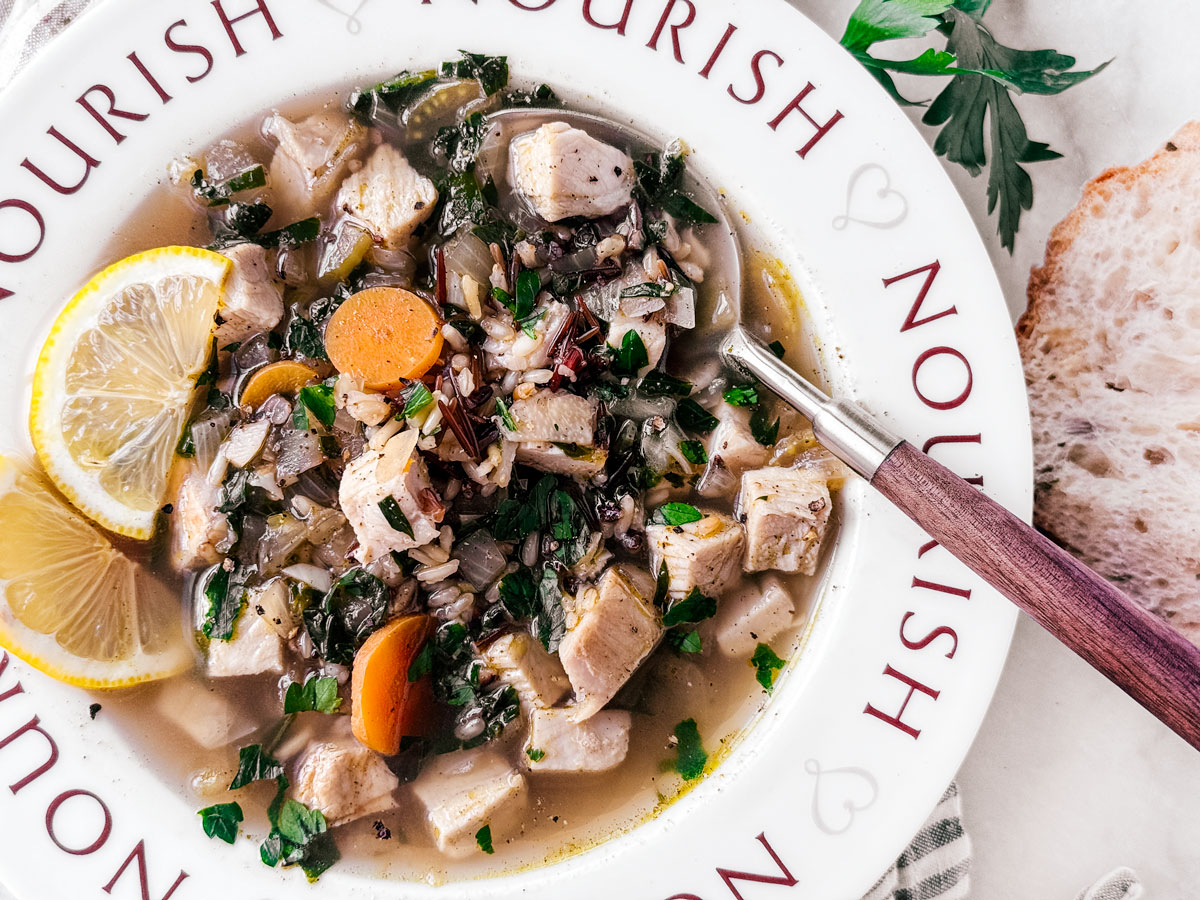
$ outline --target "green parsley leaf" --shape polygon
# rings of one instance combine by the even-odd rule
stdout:
[[[283,249],[291,249],[316,240],[320,234],[320,218],[314,216],[294,223],[275,231],[257,235],[253,238],[253,242],[262,246]]]
[[[516,571],[504,576],[499,585],[499,600],[514,621],[531,619],[538,613],[537,594],[538,585],[535,581],[532,570],[522,567]]]
[[[411,524],[394,497],[389,496],[380,501],[377,505],[390,527],[394,530],[413,538],[414,534]]]
[[[394,124],[396,114],[427,92],[437,80],[437,70],[429,70],[415,73],[405,71],[400,73],[393,78],[368,89],[357,89],[351,93],[347,105],[350,112],[369,122],[379,121],[383,112],[388,111]]]
[[[663,625],[668,628],[681,624],[692,624],[700,622],[715,615],[717,610],[717,604],[715,598],[705,595],[697,588],[693,587],[687,596],[670,607],[663,617]]]
[[[299,392],[299,401],[309,413],[326,427],[331,427],[336,416],[336,407],[331,384],[322,383],[315,385],[309,385],[301,388]]]
[[[243,811],[237,802],[218,804],[204,808],[198,812],[202,819],[202,826],[205,834],[210,838],[216,838],[230,844],[234,844],[238,833],[238,826],[244,819]]]
[[[686,380],[675,377],[658,370],[652,370],[645,375],[638,384],[638,395],[650,397],[668,396],[687,397],[693,389],[693,384]]]
[[[231,573],[222,565],[215,567],[204,589],[204,595],[208,605],[202,629],[203,634],[210,639],[227,641],[232,639],[236,620],[240,615],[245,604],[245,585],[254,570],[236,565]]]
[[[940,16],[954,5],[954,0],[862,0],[851,16],[841,40],[842,45],[852,52],[865,51],[877,42],[896,39],[923,37],[941,24]]]
[[[679,653],[700,653],[702,649],[702,640],[697,630],[680,631],[676,630],[667,632],[666,639],[669,645]]]
[[[239,751],[239,764],[237,772],[228,789],[235,790],[257,781],[275,779],[284,775],[284,769],[281,763],[269,755],[263,748],[260,743],[243,747]]]
[[[759,643],[750,661],[756,670],[756,678],[760,685],[769,693],[773,690],[773,685],[779,670],[786,666],[786,661],[777,656],[766,643]]]
[[[687,398],[680,402],[676,410],[676,417],[681,427],[689,431],[703,434],[707,434],[716,428],[719,423],[718,419],[712,415],[693,399]]]
[[[284,704],[284,713],[288,715],[299,712],[314,711],[330,714],[338,712],[342,703],[338,693],[339,686],[336,677],[327,677],[310,676],[303,685],[294,681],[289,684],[285,693]]]
[[[267,814],[273,829],[260,847],[260,857],[266,866],[300,866],[310,882],[314,882],[339,859],[340,855],[328,832],[328,824],[321,810],[314,810],[295,800],[284,800],[281,789]]]
[[[328,360],[321,334],[319,329],[313,321],[296,313],[290,320],[285,337],[284,346],[285,353],[290,356],[300,356],[316,360]]]
[[[410,683],[419,681],[423,677],[431,672],[433,657],[433,642],[428,640],[411,662],[407,675],[407,679]]]
[[[731,405],[738,407],[745,407],[757,405],[759,399],[756,386],[752,384],[744,384],[742,385],[736,385],[725,391],[723,395],[724,400]]]
[[[494,853],[490,825],[484,825],[475,835],[477,844],[480,850],[489,855]]]
[[[777,440],[781,420],[777,418],[772,422],[769,415],[763,407],[759,407],[751,417],[750,424],[751,433],[757,442],[764,446],[773,446]]]
[[[656,516],[670,526],[677,526],[698,521],[703,518],[703,514],[695,507],[687,503],[672,502],[664,505],[656,511]]]
[[[656,580],[656,587],[653,602],[656,608],[661,608],[665,605],[669,590],[670,576],[665,559],[660,565]]]
[[[531,270],[523,270],[517,277],[515,303],[512,308],[514,317],[519,320],[524,320],[532,314],[538,293],[541,289],[541,281],[539,275]]]
[[[342,575],[319,601],[309,604],[303,611],[304,624],[318,655],[329,662],[350,666],[356,652],[371,634],[386,622],[391,592],[384,582],[360,567],[354,567]]]
[[[780,341],[776,340],[771,342],[768,347],[774,354],[778,358],[782,359],[784,356],[786,351],[784,346]]]
[[[637,329],[629,329],[623,336],[621,346],[616,352],[612,368],[613,373],[619,377],[635,377],[641,369],[649,365],[649,358],[647,350]]]
[[[530,747],[526,750],[526,754],[531,761],[535,762],[539,762],[545,758],[546,754],[544,750]]]
[[[433,397],[424,382],[416,381],[402,392],[401,397],[405,402],[401,417],[407,419],[412,418],[420,413],[427,407],[433,403]]]
[[[694,440],[685,440],[680,442],[679,446],[681,454],[691,463],[695,465],[705,465],[708,461],[708,457],[704,446],[700,441]]]
[[[677,724],[673,733],[677,741],[677,755],[674,765],[675,771],[686,780],[694,780],[702,775],[709,756],[703,747],[695,720],[690,718]]]
[[[441,67],[441,76],[463,79],[476,78],[487,97],[493,95],[506,87],[509,79],[509,67],[505,56],[489,56],[461,51],[462,60],[444,62]]]
[[[505,401],[501,398],[497,398],[496,403],[497,411],[506,430],[512,432],[516,432],[516,424]]]

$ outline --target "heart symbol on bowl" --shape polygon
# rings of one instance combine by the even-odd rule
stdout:
[[[813,795],[811,813],[814,822],[821,831],[831,835],[844,833],[851,828],[858,813],[871,807],[878,798],[878,782],[870,772],[860,767],[847,767],[824,769],[818,760],[810,759],[805,762],[805,771],[814,777]]]
[[[889,171],[877,163],[869,163],[858,168],[851,176],[847,188],[845,212],[833,220],[834,230],[844,231],[853,223],[879,229],[895,228],[907,218],[909,209],[907,198],[892,186],[892,180]],[[860,206],[863,198],[867,198],[871,208],[864,209]]]

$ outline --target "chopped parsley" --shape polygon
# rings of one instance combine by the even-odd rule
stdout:
[[[527,757],[534,762],[540,762],[545,758],[546,752],[541,749],[531,747],[526,750]]]
[[[780,423],[780,419],[776,417],[772,423],[766,410],[760,406],[755,411],[751,417],[750,424],[750,429],[753,436],[758,443],[765,446],[772,446],[777,442]]]
[[[215,567],[204,589],[204,595],[208,605],[202,629],[204,636],[211,639],[228,641],[232,639],[235,623],[243,608],[246,582],[255,570],[235,565],[231,572],[222,565]]]
[[[654,516],[669,526],[677,526],[699,521],[703,518],[703,514],[695,507],[685,503],[674,502],[663,505],[656,512]]]
[[[301,388],[299,392],[299,401],[308,412],[326,427],[331,427],[336,416],[336,408],[332,384],[322,383],[315,385],[309,385]]]
[[[674,734],[677,741],[677,754],[674,764],[674,770],[686,780],[694,780],[702,775],[709,756],[702,745],[696,721],[690,718],[675,725]]]
[[[404,534],[410,538],[414,538],[414,533],[410,522],[394,497],[390,496],[378,502],[378,507],[390,527],[394,530]]]
[[[765,643],[759,643],[750,661],[751,665],[756,668],[756,681],[769,693],[773,690],[773,686],[779,670],[786,666],[786,661],[782,659]]]
[[[310,676],[302,685],[298,682],[291,682],[286,689],[284,700],[284,713],[288,715],[299,712],[314,711],[330,714],[338,712],[342,705],[337,678]]]
[[[212,805],[197,812],[202,817],[202,826],[205,834],[210,838],[215,838],[234,845],[239,829],[239,825],[244,819],[243,811],[237,802]]]
[[[629,329],[623,336],[620,348],[616,349],[612,369],[613,373],[620,377],[635,377],[641,369],[649,365],[649,358],[647,350],[641,337],[636,329]]]
[[[489,855],[494,853],[490,825],[484,825],[475,835],[476,841],[479,848],[482,852]]]
[[[716,428],[719,423],[718,419],[712,415],[693,399],[687,398],[680,402],[676,410],[676,417],[681,427],[689,431],[702,434],[707,434]]]
[[[716,615],[717,605],[715,598],[705,595],[697,588],[693,587],[686,597],[673,605],[668,609],[663,618],[663,625],[668,628],[687,623],[697,623]]]
[[[667,632],[666,639],[669,645],[679,653],[700,653],[702,649],[702,641],[698,631],[692,630]]]
[[[738,407],[744,407],[753,406],[758,403],[759,399],[756,386],[752,384],[735,385],[724,392],[723,397],[725,401],[731,405]]]
[[[644,298],[665,298],[670,296],[676,291],[676,285],[669,283],[645,282],[623,289],[619,295],[619,299]]]
[[[780,341],[776,340],[771,342],[768,347],[776,357],[782,359],[786,352],[784,345]]]
[[[660,208],[685,223],[694,224],[716,223],[717,218],[690,199],[682,188],[685,169],[684,154],[677,144],[667,148],[666,152],[649,154],[642,160],[635,161],[634,168],[636,180],[635,196],[645,209]]]
[[[281,763],[268,754],[259,743],[243,747],[239,751],[239,765],[235,776],[229,787],[230,790],[236,790],[257,781],[276,779],[284,775],[284,769]]]
[[[299,865],[311,884],[341,858],[328,830],[328,824],[321,810],[311,809],[297,801],[283,798],[283,792],[286,788],[286,780],[281,783],[275,800],[268,809],[268,817],[272,827],[269,836],[260,847],[260,857],[264,864],[273,867],[281,864],[285,867]]]
[[[697,465],[705,465],[708,461],[708,456],[704,446],[700,441],[694,440],[685,440],[679,443],[680,452],[688,462]]]
[[[407,673],[407,680],[411,683],[418,681],[432,671],[433,649],[432,641],[427,641],[419,652],[412,660]]]
[[[315,322],[297,313],[290,320],[285,337],[284,348],[286,353],[290,356],[300,356],[316,360],[328,360],[320,330]]]
[[[668,595],[670,580],[670,575],[665,559],[660,565],[656,579],[656,587],[653,600],[655,607],[661,608],[665,605]]]
[[[638,393],[643,396],[651,397],[668,396],[687,397],[693,389],[692,383],[657,370],[653,370],[645,375],[638,384]]]
[[[476,78],[485,94],[490,96],[502,90],[507,86],[509,78],[509,69],[506,56],[489,56],[461,51],[461,60],[443,62],[440,68],[441,76],[463,79]]]
[[[404,405],[401,417],[407,419],[413,418],[433,403],[433,397],[424,382],[416,381],[402,392],[401,397],[404,401]]]
[[[311,603],[303,612],[304,623],[317,654],[329,662],[350,666],[356,652],[371,634],[386,622],[391,591],[384,582],[360,567],[354,567],[341,576],[319,602]]]
[[[222,182],[212,182],[207,179],[203,170],[197,169],[193,174],[191,184],[197,199],[203,201],[209,207],[229,206],[231,195],[244,191],[265,186],[267,181],[265,170],[261,165],[256,165]]]

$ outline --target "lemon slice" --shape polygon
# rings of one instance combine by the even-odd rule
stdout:
[[[217,253],[188,247],[164,247],[130,257],[97,274],[70,302],[57,319],[39,357],[34,378],[30,425],[37,454],[53,484],[83,513],[112,532],[146,540],[153,534],[156,514],[163,502],[175,449],[188,416],[196,380],[208,363],[215,319],[232,262]]]
[[[117,550],[99,531],[56,494],[39,472],[0,456],[0,577],[5,583],[0,608],[0,645],[36,668],[61,681],[85,688],[116,688],[168,677],[190,668],[195,659],[184,635],[178,600],[139,565]]]

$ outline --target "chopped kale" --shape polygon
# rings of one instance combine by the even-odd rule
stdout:
[[[378,502],[378,507],[390,527],[394,530],[413,538],[414,534],[411,524],[394,497],[389,496]]]
[[[461,51],[462,59],[455,61],[449,61],[442,63],[440,70],[442,77],[465,79],[474,78],[478,80],[485,95],[490,96],[502,90],[507,86],[509,78],[509,67],[505,56],[489,56]]]
[[[328,360],[322,336],[320,330],[315,322],[296,312],[289,321],[284,341],[284,350],[287,355],[293,357],[304,357],[315,360]]]
[[[685,440],[679,443],[680,453],[691,463],[695,465],[705,465],[708,461],[708,457],[704,445],[700,441],[692,440]]]
[[[675,292],[676,286],[669,283],[646,282],[623,289],[619,295],[619,299],[644,298],[666,298]]]
[[[664,607],[668,596],[670,581],[670,575],[665,560],[660,565],[656,579],[656,587],[653,602],[655,607],[660,609]]]
[[[399,113],[428,91],[437,82],[437,73],[434,69],[415,73],[404,71],[393,78],[368,89],[357,89],[351,93],[347,105],[349,111],[366,122],[377,122],[382,119],[394,124]]]
[[[546,650],[553,653],[557,651],[565,634],[565,616],[562,594],[557,573],[551,567],[546,567],[543,571],[538,587],[538,611],[535,623],[538,636]]]
[[[541,84],[532,90],[527,91],[518,89],[512,90],[506,93],[502,104],[503,108],[530,107],[542,107],[559,105],[560,100],[556,93],[546,84]]]
[[[653,370],[645,375],[638,384],[638,395],[652,397],[666,396],[685,397],[689,396],[693,388],[692,382],[675,377],[658,370]]]
[[[644,209],[661,209],[683,222],[696,224],[715,223],[717,218],[687,197],[683,187],[685,168],[684,153],[675,146],[662,153],[652,153],[634,163],[636,182],[635,197]]]
[[[716,428],[719,423],[718,419],[712,415],[693,399],[687,398],[680,402],[676,410],[676,418],[680,426],[688,431],[703,434],[707,434]]]
[[[472,170],[486,133],[486,123],[482,113],[475,113],[465,118],[460,124],[440,128],[432,143],[433,150],[440,157],[444,158],[449,171],[456,174],[465,174]]]
[[[786,351],[784,346],[780,341],[776,340],[768,344],[769,349],[781,360],[784,356]]]
[[[204,636],[211,639],[228,641],[233,638],[234,625],[245,603],[244,594],[247,580],[253,572],[235,564],[232,570],[226,569],[224,565],[216,566],[205,587],[204,594],[208,606],[202,628]]]
[[[245,191],[265,186],[267,181],[264,169],[261,165],[255,165],[222,182],[212,182],[207,179],[203,170],[198,169],[193,175],[192,186],[197,199],[206,203],[210,207],[229,206],[232,195]]]
[[[352,664],[355,653],[372,633],[385,623],[390,592],[385,583],[360,567],[354,567],[341,576],[319,602],[312,603],[302,612],[305,626],[319,656],[329,662],[344,665]]]
[[[545,758],[546,752],[541,749],[531,747],[526,749],[526,754],[529,759],[534,762],[539,762]]]

